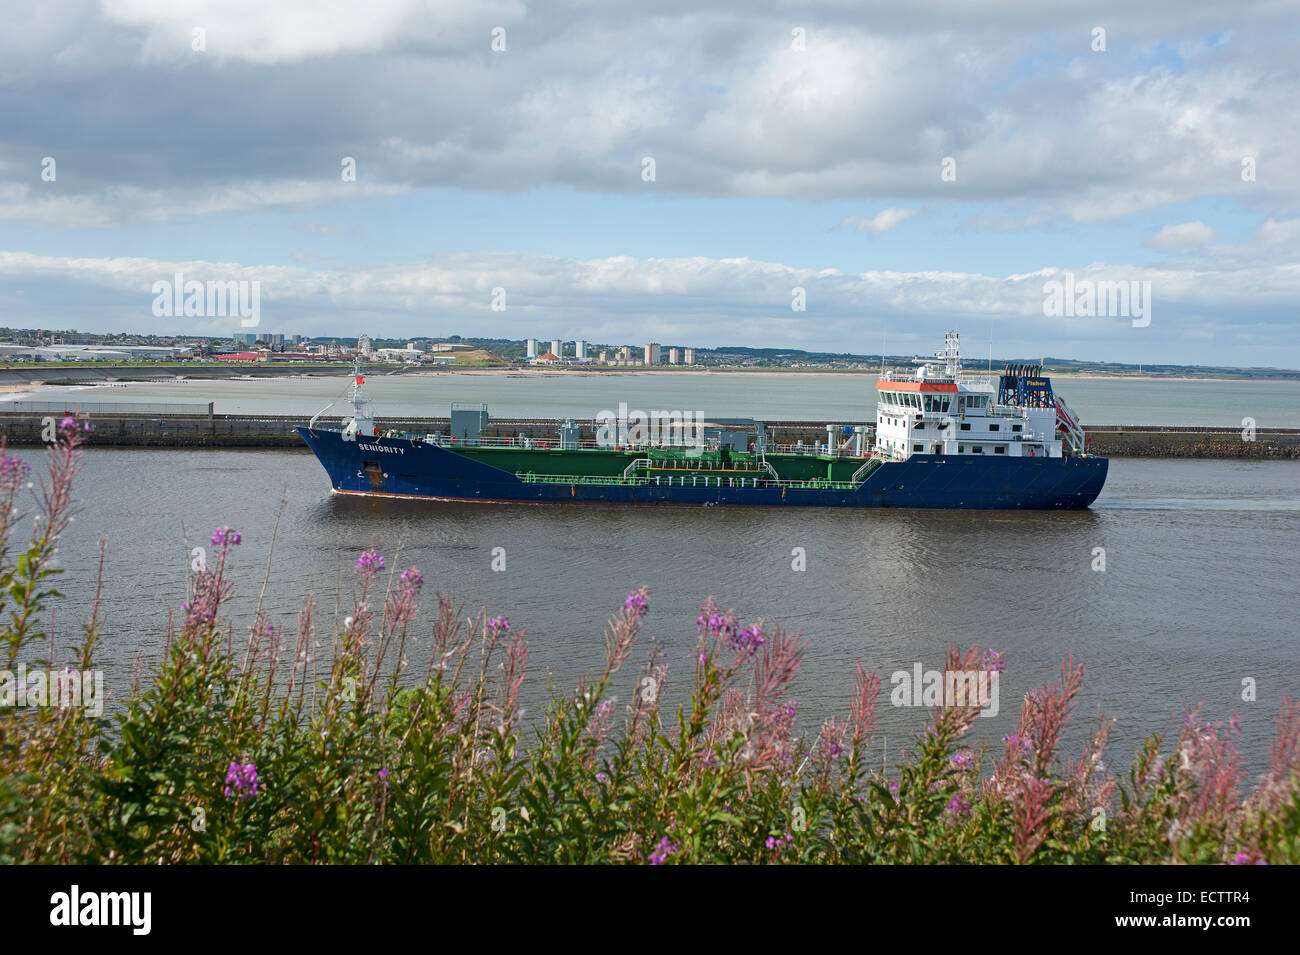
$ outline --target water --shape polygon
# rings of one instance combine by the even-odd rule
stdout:
[[[497,417],[592,418],[602,409],[617,410],[619,402],[627,402],[630,409],[699,411],[712,416],[855,423],[874,420],[876,377],[868,375],[756,373],[712,373],[684,372],[531,374],[524,376],[450,372],[395,376],[373,375],[366,382],[379,416],[446,416],[451,401],[484,401]],[[1253,418],[1257,427],[1300,427],[1300,381],[1155,381],[1057,378],[1054,386],[1087,425],[1120,424],[1242,427],[1243,418]],[[323,378],[225,379],[132,383],[121,386],[77,386],[40,389],[31,396],[45,401],[65,398],[71,408],[79,401],[214,401],[216,413],[312,415],[345,394],[350,377]],[[332,414],[344,414],[342,403]]]
[[[913,667],[940,668],[949,642],[994,647],[1007,655],[997,717],[978,721],[978,735],[996,741],[1013,730],[1023,692],[1054,677],[1069,652],[1087,665],[1086,681],[1069,737],[1069,751],[1076,754],[1099,705],[1118,719],[1108,763],[1126,765],[1144,735],[1164,729],[1186,704],[1205,701],[1207,718],[1221,719],[1239,709],[1250,769],[1262,769],[1281,695],[1300,696],[1295,543],[1300,527],[1300,463],[1115,459],[1106,490],[1089,512],[1025,513],[815,509],[625,508],[614,506],[459,505],[332,496],[323,470],[309,453],[289,451],[160,451],[91,449],[78,486],[83,505],[59,552],[67,572],[57,618],[58,645],[70,648],[90,596],[100,534],[108,540],[105,638],[100,661],[115,698],[128,688],[137,651],[149,664],[159,658],[169,613],[182,604],[188,542],[205,544],[214,527],[228,523],[243,533],[235,553],[236,635],[246,634],[281,499],[285,501],[265,604],[275,625],[293,629],[305,593],[316,592],[321,627],[331,626],[337,600],[347,613],[355,585],[355,556],[372,544],[399,566],[423,569],[429,606],[434,591],[451,592],[527,628],[533,651],[525,702],[538,713],[548,680],[564,689],[602,662],[602,624],[627,593],[643,583],[653,590],[646,634],[665,643],[674,680],[689,680],[697,610],[710,594],[749,621],[761,617],[804,632],[809,647],[795,687],[804,732],[830,714],[847,715],[856,664],[888,674]],[[874,758],[892,757],[923,722],[923,711],[891,707],[886,698]],[[425,629],[410,658],[421,671],[429,641]],[[1241,701],[1242,679],[1258,680],[1258,702]],[[617,688],[625,700],[637,683],[631,666]],[[489,569],[495,547],[506,549],[506,572]],[[807,571],[790,569],[795,547],[806,549]],[[1092,570],[1097,547],[1105,548],[1106,571]],[[19,455],[38,465],[40,451],[22,450]]]

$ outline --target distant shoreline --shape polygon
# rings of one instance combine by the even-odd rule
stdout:
[[[415,368],[394,365],[391,373],[370,365],[363,373],[376,378],[430,378],[456,375],[473,377],[568,378],[607,376],[688,376],[692,377],[735,376],[765,379],[797,377],[876,378],[880,372],[863,369],[812,369],[679,367],[559,368],[517,367]],[[1275,383],[1300,382],[1300,377],[1241,376],[1237,377],[1186,375],[1175,376],[1110,374],[1067,371],[1049,371],[1050,376],[1062,380],[1082,380],[1148,382]],[[80,388],[93,389],[105,384],[155,384],[182,378],[190,382],[239,380],[247,375],[243,368],[221,369],[228,374],[187,375],[183,368],[165,374],[132,376],[132,368],[123,367],[101,381],[81,381]],[[339,379],[350,377],[350,370],[331,368],[312,369],[301,366],[271,369],[259,365],[256,379],[310,378]],[[33,393],[56,387],[67,387],[53,367],[50,381],[38,379],[0,383],[0,404],[20,393]],[[966,368],[971,375],[989,374],[976,368]]]
[[[834,369],[780,369],[764,368],[744,369],[698,368],[693,370],[672,368],[648,368],[604,369],[588,371],[544,368],[510,369],[448,369],[406,372],[404,376],[437,376],[453,374],[495,376],[545,377],[550,376],[590,376],[608,374],[632,375],[735,375],[780,377],[803,375],[850,377],[879,377],[877,371]],[[1213,382],[1298,382],[1300,378],[1276,377],[1238,377],[1119,375],[1061,371],[1052,371],[1049,376],[1057,378],[1127,381],[1178,382],[1196,381]],[[967,369],[968,373],[977,375],[982,373],[975,369]]]

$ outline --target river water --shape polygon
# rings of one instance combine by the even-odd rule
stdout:
[[[261,584],[275,515],[283,509],[266,603],[275,624],[292,630],[305,593],[315,591],[328,628],[337,602],[349,607],[356,584],[355,557],[371,544],[399,567],[418,566],[426,576],[426,608],[437,590],[505,615],[532,641],[532,667],[525,698],[537,714],[548,682],[565,689],[602,662],[602,622],[641,583],[653,591],[645,635],[666,645],[674,679],[689,681],[697,611],[709,595],[750,622],[760,617],[803,632],[809,646],[795,688],[803,731],[814,732],[822,717],[847,714],[855,664],[891,673],[941,667],[948,643],[976,644],[1005,652],[998,716],[978,721],[978,736],[995,741],[1013,729],[1023,693],[1053,677],[1070,652],[1087,665],[1086,684],[1068,740],[1075,752],[1099,705],[1118,719],[1109,764],[1126,766],[1143,736],[1169,726],[1186,705],[1204,700],[1206,718],[1221,719],[1238,709],[1251,772],[1262,769],[1281,696],[1300,696],[1300,604],[1295,567],[1300,521],[1300,462],[1113,459],[1108,486],[1090,511],[1059,513],[935,512],[894,510],[666,508],[446,504],[333,497],[324,471],[308,452],[282,451],[90,449],[79,484],[81,509],[59,552],[66,573],[56,621],[59,647],[69,648],[90,601],[98,538],[107,538],[106,632],[101,659],[110,693],[121,699],[138,652],[147,666],[160,656],[168,617],[183,602],[187,543],[206,543],[216,525],[232,525],[244,536],[234,558],[236,634],[244,634]],[[891,707],[886,698],[875,758],[893,757],[924,721],[923,710]],[[1257,702],[1240,698],[1246,677],[1258,681]],[[491,570],[493,548],[505,548],[506,570]],[[617,689],[624,700],[637,684],[630,669]],[[795,547],[806,553],[806,571],[791,568]],[[426,628],[411,658],[421,673]],[[19,455],[39,467],[41,451],[24,448]],[[1095,570],[1097,548],[1105,548],[1105,571]]]
[[[854,423],[874,421],[875,377],[863,374],[713,373],[689,372],[505,374],[439,373],[368,377],[367,388],[380,416],[446,416],[451,401],[483,401],[497,417],[588,418],[626,402],[631,409],[698,411],[710,416]],[[1243,419],[1252,417],[1257,427],[1300,427],[1300,381],[1189,381],[1057,378],[1053,385],[1087,425],[1154,425],[1243,427]],[[215,413],[311,415],[346,392],[350,377],[189,380],[43,388],[30,396],[42,400],[66,399],[70,407],[94,401],[214,402]]]

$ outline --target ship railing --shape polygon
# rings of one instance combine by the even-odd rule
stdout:
[[[837,447],[834,452],[828,451],[825,444],[783,445],[769,445],[766,453],[773,454],[808,456],[861,457],[870,454],[865,451],[860,453],[853,450],[851,441]]]
[[[539,449],[561,449],[561,441],[557,438],[499,437],[482,437],[474,439],[460,438],[443,434],[437,437],[436,442],[439,446],[455,448],[460,447]],[[576,445],[578,449],[596,449],[602,447],[593,440],[579,440]],[[402,432],[403,436],[434,442],[433,435]]]
[[[878,452],[872,452],[864,463],[856,470],[851,479],[852,483],[857,484],[861,483],[866,477],[887,460],[886,456]]]
[[[1028,417],[1028,412],[1035,410],[1056,412],[1056,404],[1029,405],[992,404],[988,410],[993,414],[1003,416]]]
[[[515,472],[515,476],[524,483],[564,484],[590,486],[640,486],[714,488],[771,488],[855,490],[860,481],[834,481],[826,479],[789,479],[767,480],[756,477],[741,477],[717,475],[669,475],[613,476],[539,474],[531,472]]]
[[[956,379],[952,376],[942,372],[929,371],[924,377],[918,378],[916,369],[907,369],[889,368],[883,374],[878,376],[878,381],[893,382],[914,382],[918,381],[932,383],[953,383]]]

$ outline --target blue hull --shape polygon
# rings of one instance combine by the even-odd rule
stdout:
[[[340,431],[297,429],[325,468],[335,491],[362,495],[498,502],[591,502],[688,505],[943,508],[984,509],[1072,509],[1088,507],[1100,493],[1107,477],[1108,459],[1099,457],[1047,458],[915,455],[906,461],[883,463],[853,489],[774,487],[698,487],[638,485],[555,484],[526,482],[508,472],[434,444],[394,438],[365,438],[358,442],[344,441]],[[364,472],[363,461],[379,461],[383,472]]]

